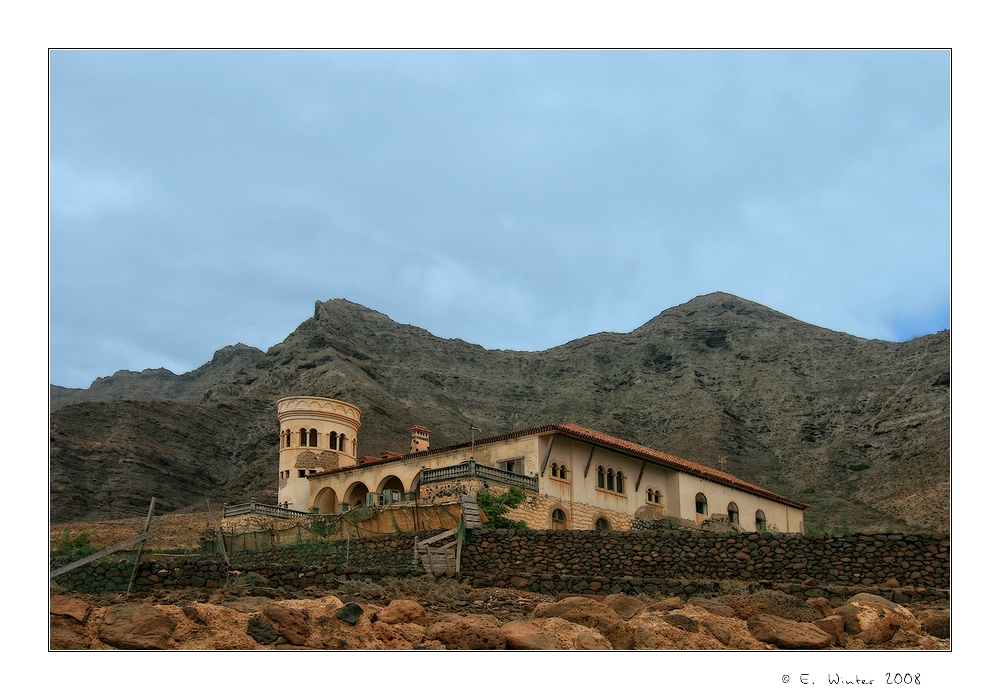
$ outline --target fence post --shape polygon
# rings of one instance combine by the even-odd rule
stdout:
[[[136,555],[135,563],[130,578],[126,593],[130,593],[132,589],[139,565],[141,556],[145,545],[145,539],[139,543]],[[151,497],[149,509],[143,530],[143,533],[148,532],[153,514],[155,505],[155,497]]]
[[[217,522],[209,499],[206,499],[209,511],[217,541],[222,551],[222,554],[226,563],[227,567],[231,566],[224,540],[221,533]]]

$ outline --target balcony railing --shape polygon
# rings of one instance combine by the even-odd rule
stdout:
[[[427,484],[465,478],[478,478],[524,489],[538,491],[538,478],[515,473],[474,462],[470,460],[456,465],[421,471],[421,484]]]
[[[253,500],[248,503],[238,504],[225,504],[223,507],[223,517],[230,517],[247,514],[258,514],[283,519],[292,519],[310,515],[312,513],[288,509],[273,505],[257,503]]]

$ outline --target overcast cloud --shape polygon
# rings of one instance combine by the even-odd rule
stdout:
[[[314,301],[343,297],[444,337],[456,337],[491,348],[541,350],[598,331],[631,331],[663,310],[701,294],[724,290],[820,326],[864,337],[900,341],[950,327],[950,56],[948,52],[110,52],[56,51],[50,55],[50,378],[53,384],[80,388],[117,370],[164,366],[179,374],[205,363],[220,346],[242,342],[267,350],[312,314]]]

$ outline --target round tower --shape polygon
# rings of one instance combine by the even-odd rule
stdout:
[[[328,398],[305,396],[280,398],[276,403],[279,423],[279,462],[278,505],[300,511],[309,511],[311,494],[308,476],[357,465],[357,439],[361,424],[361,409],[348,403]]]

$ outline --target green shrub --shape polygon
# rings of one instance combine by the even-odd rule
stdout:
[[[63,531],[50,555],[57,557],[68,556],[79,559],[91,555],[101,550],[95,546],[90,542],[90,535],[87,531],[82,531],[74,537],[70,536],[68,528]]]
[[[505,517],[507,512],[524,502],[526,497],[523,490],[515,487],[510,487],[507,492],[499,495],[494,495],[484,488],[477,493],[477,503],[487,517],[490,526],[494,528],[519,529],[527,529],[526,521],[515,521]]]

